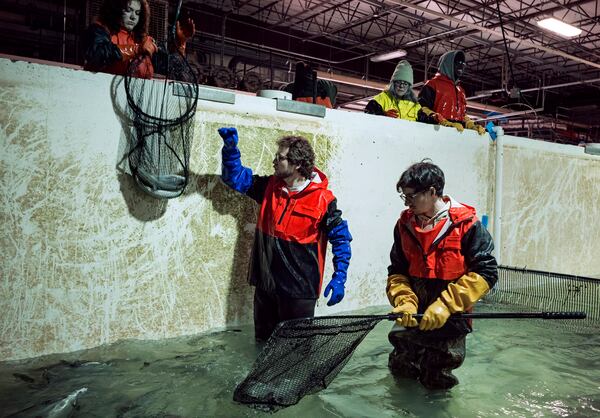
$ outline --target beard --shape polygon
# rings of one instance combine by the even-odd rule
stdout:
[[[274,169],[274,175],[279,178],[284,179],[291,176],[294,172],[293,168],[284,169],[280,169],[276,167]]]

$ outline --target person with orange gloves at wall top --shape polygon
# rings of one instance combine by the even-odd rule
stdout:
[[[105,0],[100,9],[99,16],[89,27],[84,37],[85,49],[85,60],[84,69],[120,75],[125,75],[131,61],[140,57],[140,61],[133,75],[143,78],[153,78],[155,66],[153,59],[159,50],[153,38],[148,35],[148,31],[150,16],[150,8],[147,0]],[[184,56],[187,39],[193,36],[195,29],[194,22],[190,18],[182,25],[176,22],[176,39],[171,52],[178,52]]]
[[[288,136],[278,139],[278,149],[273,162],[274,174],[267,176],[253,175],[252,170],[241,165],[241,154],[238,146],[238,134],[236,128],[220,128],[218,132],[224,141],[222,152],[222,180],[233,189],[250,197],[260,205],[249,272],[249,283],[255,286],[254,303],[255,336],[258,342],[266,340],[280,321],[313,316],[316,302],[320,294],[324,269],[327,240],[332,244],[334,274],[323,292],[325,297],[330,297],[327,305],[331,306],[340,302],[345,294],[345,285],[351,254],[350,243],[352,239],[348,226],[337,206],[337,200],[328,187],[328,179],[314,164],[315,155],[310,143],[304,137]]]
[[[433,122],[444,126],[453,127],[461,133],[465,128],[475,130],[482,136],[486,131],[484,127],[477,124],[470,119],[466,114],[466,97],[464,89],[459,85],[460,79],[464,74],[466,67],[466,58],[464,52],[459,50],[448,51],[439,58],[438,71],[433,78],[427,81],[419,93],[419,102],[422,106],[422,110]]]
[[[459,383],[457,379],[451,371],[464,362],[466,335],[472,331],[470,321],[463,319],[448,319],[451,314],[469,312],[475,303],[493,287],[497,280],[497,262],[492,254],[493,246],[492,238],[477,218],[474,208],[458,202],[443,193],[445,183],[444,172],[428,160],[410,166],[401,176],[397,184],[397,189],[408,208],[402,212],[394,230],[394,242],[390,253],[391,263],[389,267],[386,292],[394,313],[403,313],[389,334],[389,340],[395,348],[389,357],[389,367],[394,376],[417,379],[428,389],[448,389]],[[412,314],[424,314],[418,323]]]
[[[385,116],[413,121],[419,121],[423,122],[427,121],[427,116],[423,113],[412,88],[413,82],[413,71],[409,62],[405,60],[401,60],[397,65],[387,88],[370,100],[364,110],[365,113]]]

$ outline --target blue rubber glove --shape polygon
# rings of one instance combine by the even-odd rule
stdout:
[[[236,128],[232,127],[224,127],[218,129],[218,133],[222,138],[224,142],[224,146],[228,148],[232,148],[237,146],[238,142],[238,133]]]
[[[331,297],[327,303],[328,306],[332,306],[340,302],[343,298],[345,294],[345,290],[344,286],[345,280],[345,273],[343,274],[344,278],[337,277],[337,271],[325,289],[324,296],[327,298],[331,292]]]
[[[242,193],[246,193],[253,183],[253,173],[251,169],[243,166],[241,163],[241,153],[237,146],[238,140],[238,134],[236,128],[228,127],[218,129],[218,134],[222,137],[224,144],[222,150],[222,171],[221,178],[228,186],[237,191]]]
[[[490,121],[489,120],[485,127],[490,136],[492,140],[496,140],[497,134],[495,130],[494,129],[494,124]]]
[[[343,220],[328,232],[327,236],[332,246],[334,273],[331,280],[325,289],[324,296],[328,297],[331,292],[331,297],[327,304],[329,306],[335,305],[341,301],[345,294],[344,285],[346,281],[348,268],[351,255],[351,249],[350,244],[352,237],[348,228],[347,221]]]

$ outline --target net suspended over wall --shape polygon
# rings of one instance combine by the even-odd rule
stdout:
[[[553,321],[552,325],[570,328],[579,328],[598,327],[600,323],[600,279],[533,270],[522,269],[505,266],[499,266],[499,278],[491,292],[485,297],[485,301],[521,306],[525,310],[562,311],[582,311],[587,313],[587,317],[579,321]]]
[[[189,180],[189,157],[191,144],[193,117],[195,113],[198,96],[198,87],[195,73],[184,56],[177,52],[160,55],[157,64],[165,76],[148,79],[138,77],[140,66],[147,65],[143,56],[130,64],[125,80],[125,88],[135,130],[135,137],[129,153],[129,163],[132,174],[140,188],[156,198],[173,198],[182,194]]]

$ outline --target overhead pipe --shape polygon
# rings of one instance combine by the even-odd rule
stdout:
[[[519,111],[504,113],[496,115],[488,116],[480,118],[474,117],[472,121],[487,121],[499,119],[509,118],[526,114],[535,113],[543,111],[545,107],[539,107],[541,108],[530,109]]]
[[[451,22],[497,36],[501,37],[504,35],[496,31],[496,30],[481,26],[474,23],[466,22],[460,19],[452,17],[406,1],[394,0],[385,0],[385,2],[423,12]],[[600,69],[600,64],[557,50],[536,44],[526,39],[519,38],[505,33],[504,36],[508,39],[530,47],[536,49],[555,55],[596,68]]]
[[[199,32],[203,36],[209,38],[221,40],[223,43],[227,41],[233,44],[237,44],[256,50],[267,50],[273,53],[288,57],[289,56],[293,56],[309,60],[310,61],[316,61],[325,63],[329,65],[333,65],[340,64],[361,58],[364,58],[375,54],[377,52],[373,52],[360,56],[354,57],[350,59],[339,61],[333,61],[303,54],[264,45],[257,45],[247,41],[244,41],[224,36],[217,36],[211,33],[205,32]]]
[[[522,93],[541,90],[545,90],[557,88],[567,87],[576,85],[587,84],[596,82],[600,82],[600,78],[593,78],[595,79],[577,81],[558,84],[546,86],[542,86],[525,89],[520,90]],[[499,89],[491,90],[487,90],[476,95],[466,99],[472,100],[490,96],[495,93],[506,91],[506,90],[501,88]]]

